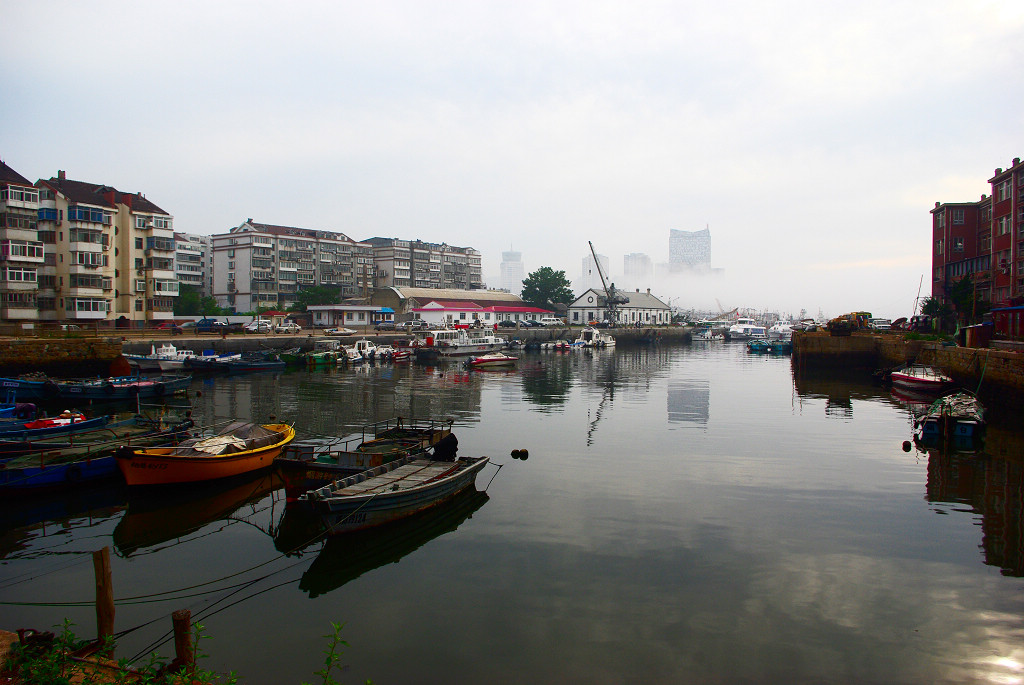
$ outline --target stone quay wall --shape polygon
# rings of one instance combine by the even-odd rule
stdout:
[[[840,366],[876,369],[897,367],[909,363],[922,363],[939,368],[959,383],[969,388],[995,386],[1024,394],[1024,354],[1016,351],[990,348],[968,348],[921,340],[907,340],[901,335],[858,332],[848,336],[832,336],[825,332],[797,333],[793,337],[793,364],[803,366]]]
[[[14,338],[0,341],[0,374],[9,375],[39,371],[54,375],[62,375],[104,373],[122,353],[122,339],[118,337],[62,338]]]

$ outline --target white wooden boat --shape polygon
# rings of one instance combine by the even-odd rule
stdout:
[[[123,355],[130,365],[142,371],[159,371],[179,370],[184,368],[184,360],[196,356],[192,350],[180,350],[170,343],[163,343],[158,349],[155,345],[151,346],[151,353],[146,355],[132,354]]]
[[[478,473],[489,461],[488,457],[459,458],[452,462],[433,460],[419,456],[409,456],[340,480],[302,495],[298,500],[308,504],[320,517],[329,534],[337,534],[386,524],[444,504],[460,492],[472,486]]]
[[[362,339],[357,341],[352,345],[343,348],[347,358],[350,363],[359,363],[375,359],[377,348],[376,344],[369,340]]]

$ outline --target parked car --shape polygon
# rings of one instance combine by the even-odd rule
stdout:
[[[277,325],[274,329],[276,333],[299,333],[302,329],[295,321],[285,321],[282,323]]]
[[[564,322],[560,319],[556,317],[542,317],[539,321],[540,326],[563,326]]]
[[[172,335],[178,335],[183,333],[183,330],[181,326],[174,322],[162,322],[156,326],[156,329],[160,331],[170,331]]]
[[[331,327],[323,330],[324,335],[351,335],[356,333],[356,331],[352,329],[341,327]]]
[[[880,318],[872,318],[868,324],[870,328],[881,331],[891,330],[892,326],[892,322],[888,319]]]
[[[227,332],[227,325],[225,322],[215,319],[207,317],[199,320],[195,322],[195,329],[196,333],[223,333]]]
[[[81,330],[81,327],[75,324],[61,324],[61,331],[76,331]]]
[[[527,328],[538,327],[543,326],[537,320],[531,320],[523,320],[519,322],[520,328]]]
[[[514,328],[518,325],[515,321],[511,320],[503,320],[497,323],[498,327],[503,328]]]
[[[375,330],[380,331],[392,331],[396,330],[396,325],[394,321],[375,321],[374,326]]]
[[[270,321],[264,320],[255,320],[245,325],[244,329],[246,333],[269,333],[273,330]]]
[[[406,331],[428,330],[429,326],[425,321],[418,319],[407,321],[402,324],[402,328]]]

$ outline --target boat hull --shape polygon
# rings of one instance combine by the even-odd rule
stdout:
[[[82,483],[90,482],[117,477],[118,470],[115,457],[110,455],[98,458],[62,463],[43,463],[39,465],[0,469],[0,493],[70,488]]]
[[[311,501],[329,535],[334,535],[387,524],[443,504],[474,484],[477,474],[489,461],[486,456],[474,459],[461,459],[450,465],[452,472],[432,479],[425,483],[409,489],[354,495],[313,497]],[[307,497],[330,489],[326,488],[310,493]],[[427,460],[413,460],[412,464],[422,463]],[[345,480],[362,478],[364,473]]]
[[[118,466],[129,486],[145,486],[190,483],[226,478],[269,468],[285,447],[295,436],[295,430],[287,425],[282,431],[282,439],[270,445],[241,452],[218,455],[193,456],[176,453],[175,448],[157,448],[138,450],[124,448],[117,453]]]

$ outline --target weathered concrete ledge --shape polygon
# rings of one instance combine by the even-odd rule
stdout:
[[[0,375],[14,375],[35,371],[42,371],[56,376],[87,375],[107,372],[111,363],[121,355],[122,341],[120,337],[100,338],[69,338],[65,339],[43,338],[21,338],[0,340]]]
[[[967,348],[920,340],[907,340],[901,335],[860,333],[834,337],[825,332],[797,333],[793,337],[793,364],[799,366],[838,366],[876,369],[894,367],[913,362],[931,365],[941,369],[959,383],[968,387],[996,386],[1024,394],[1024,354],[1016,351],[987,348]]]

